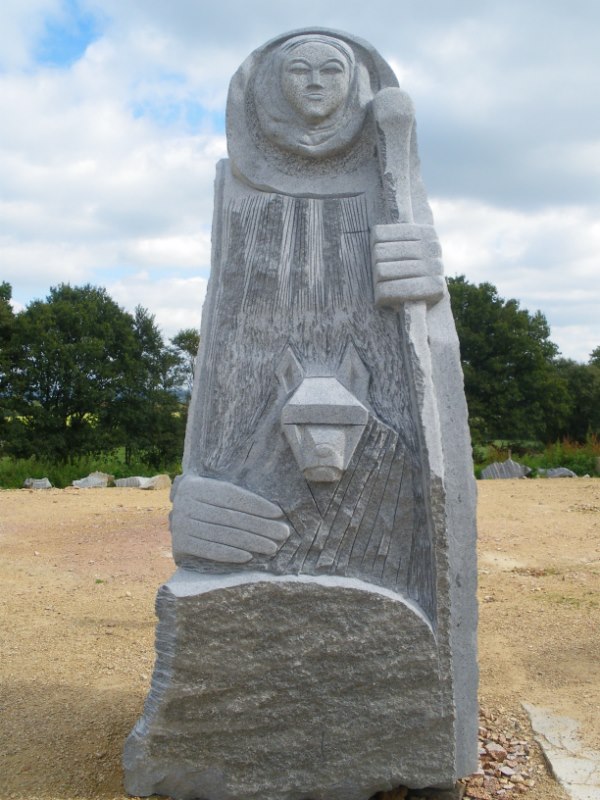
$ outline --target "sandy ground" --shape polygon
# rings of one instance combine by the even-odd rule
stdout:
[[[168,493],[128,489],[0,491],[0,798],[24,800],[123,799],[120,757],[123,742],[141,710],[153,665],[154,601],[157,586],[172,574],[167,523]],[[598,635],[600,616],[600,480],[591,479],[479,482],[480,635],[481,701],[488,723],[531,742],[531,734],[520,704],[526,700],[579,720],[586,744],[600,750],[600,647]],[[525,794],[507,793],[536,800],[562,800],[564,793],[547,774],[540,754],[532,745],[530,770],[536,785]]]

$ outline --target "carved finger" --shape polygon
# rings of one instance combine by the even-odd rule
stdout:
[[[374,244],[373,253],[375,260],[379,262],[387,261],[420,260],[423,256],[423,241],[393,241]]]
[[[188,538],[182,547],[178,547],[175,540],[173,546],[174,555],[176,563],[180,557],[189,555],[205,559],[222,563],[235,563],[239,564],[246,563],[252,559],[252,553],[233,547],[216,543],[198,538]]]
[[[178,490],[177,496],[200,500],[216,506],[253,515],[273,519],[283,518],[283,514],[279,506],[247,490],[228,482],[208,478],[200,476],[185,476]]]
[[[433,239],[429,240],[423,240],[422,242],[423,256],[426,258],[439,259],[442,255],[442,251],[440,243],[437,239]]]
[[[397,307],[405,302],[420,301],[431,303],[437,302],[442,297],[444,290],[444,284],[442,279],[438,277],[418,277],[399,280],[393,280],[377,283],[375,287],[375,301],[377,306],[392,307]]]
[[[265,537],[236,528],[212,523],[208,523],[191,518],[186,531],[189,536],[225,545],[254,553],[268,555],[274,555],[279,548],[279,544]]]
[[[410,223],[397,223],[393,224],[386,224],[374,225],[371,230],[371,240],[373,244],[381,242],[416,241],[423,239],[423,229],[429,227]]]
[[[443,275],[443,265],[441,259],[433,258],[431,259],[390,261],[388,262],[376,262],[374,266],[374,274],[375,282],[384,282],[390,280],[399,280],[420,277],[435,277]]]
[[[171,520],[172,524],[173,550],[182,554],[199,554],[195,544],[196,540],[218,544],[233,550],[243,551],[250,554],[274,555],[280,547],[279,543],[265,537],[233,527],[196,520],[191,517],[180,512],[173,512]],[[233,563],[242,563],[250,559],[237,555]],[[223,551],[219,560],[224,560],[226,556],[233,556],[227,551]]]
[[[377,263],[375,267],[375,280],[379,282],[384,282],[392,280],[399,280],[420,277],[425,277],[429,276],[428,263],[422,260],[403,260],[399,261],[389,261]]]
[[[288,524],[282,521],[270,519],[214,505],[194,499],[190,506],[189,516],[193,519],[204,522],[228,526],[259,535],[280,543],[285,542],[291,533]]]

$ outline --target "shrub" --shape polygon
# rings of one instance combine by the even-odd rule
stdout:
[[[510,441],[502,441],[498,440],[485,445],[474,445],[473,450],[473,456],[475,467],[475,474],[477,478],[481,477],[482,470],[489,464],[497,461],[502,462],[511,456],[514,460],[527,466],[533,471],[530,477],[535,477],[538,470],[562,467],[570,469],[579,476],[596,474],[596,459],[600,457],[600,439],[594,435],[589,435],[585,443],[579,443],[566,439],[545,446],[540,442]]]
[[[564,467],[570,469],[580,476],[587,474],[592,475],[596,474],[596,460],[600,455],[600,440],[594,435],[590,435],[583,444],[564,439],[546,447],[543,453],[535,467],[545,469],[557,467]]]
[[[158,470],[141,461],[125,464],[121,451],[101,456],[83,456],[66,463],[52,461],[42,458],[15,459],[7,457],[0,459],[0,488],[22,488],[25,478],[48,478],[54,487],[61,488],[70,486],[73,480],[82,478],[95,471],[105,472],[119,478],[137,475],[150,477],[158,472],[167,472],[172,478],[182,470],[179,463],[164,465]]]

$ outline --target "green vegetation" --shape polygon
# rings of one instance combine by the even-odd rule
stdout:
[[[463,276],[447,280],[459,338],[472,436],[475,443],[497,440],[552,440],[561,434],[568,435],[566,426],[571,404],[567,382],[557,369],[556,362],[558,348],[549,338],[550,331],[546,320],[540,311],[533,315],[519,308],[518,300],[503,300],[491,284],[483,283],[477,286],[466,281]]]
[[[195,363],[200,341],[200,336],[198,331],[192,328],[188,328],[180,331],[171,341],[173,345],[179,352],[178,376],[179,382],[187,391],[188,397],[191,397],[195,373]]]
[[[37,478],[47,477],[54,487],[61,488],[70,486],[73,480],[81,478],[95,471],[105,472],[118,479],[134,475],[150,477],[157,472],[148,463],[136,460],[126,463],[124,459],[124,449],[115,453],[98,456],[82,456],[66,462],[54,461],[42,457],[16,458],[8,457],[0,458],[0,488],[21,488],[26,477]],[[167,473],[173,477],[181,472],[181,465],[179,460],[161,466],[160,471]]]
[[[18,314],[11,307],[11,286],[5,282],[0,283],[0,487],[18,487],[26,477],[47,477],[58,488],[97,469],[121,477],[134,474],[149,475],[162,471],[175,474],[179,469],[199,335],[194,329],[182,330],[166,344],[152,314],[139,306],[132,315],[117,305],[102,287],[62,285],[52,288],[45,300],[36,300]],[[600,457],[600,346],[593,351],[587,365],[560,357],[544,315],[520,309],[518,301],[502,299],[493,284],[471,284],[463,276],[447,280],[460,343],[477,474],[490,462],[512,457],[535,470],[559,466],[570,468],[579,475],[595,473],[596,458]]]
[[[522,459],[523,463],[535,470],[544,469],[560,466],[570,469],[579,476],[596,474],[596,459],[600,458],[600,440],[594,435],[590,435],[584,443],[575,442],[565,439],[546,446],[542,453],[526,453]]]
[[[480,476],[483,469],[492,462],[505,460],[510,457],[514,460],[529,467],[532,471],[532,477],[536,476],[539,470],[560,467],[564,467],[571,470],[580,476],[597,474],[596,464],[600,454],[600,439],[594,435],[590,435],[584,442],[574,442],[566,438],[547,445],[537,442],[518,442],[496,441],[486,445],[474,445],[473,450],[476,476]]]
[[[519,307],[518,301],[502,299],[494,286],[488,283],[471,284],[463,276],[447,280],[460,343],[476,470],[476,475],[492,461],[502,461],[510,456],[534,470],[561,466],[571,469],[579,475],[595,474],[596,458],[600,457],[600,346],[593,351],[587,365],[560,357],[557,346],[550,340],[550,329],[544,316],[539,312],[532,314]]]
[[[181,331],[172,343],[166,344],[151,314],[140,306],[130,315],[110,298],[105,289],[91,286],[75,287],[65,284],[52,288],[46,299],[33,301],[26,309],[16,315],[11,308],[11,286],[5,282],[0,285],[0,486],[21,485],[22,478],[46,475],[54,485],[63,486],[97,468],[115,475],[153,474],[159,471],[175,471],[182,452],[192,367],[189,351],[194,344],[193,331]]]

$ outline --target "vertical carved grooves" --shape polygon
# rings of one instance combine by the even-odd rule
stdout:
[[[219,381],[217,350],[220,343],[220,326],[219,311],[223,303],[223,274],[226,270],[228,247],[228,235],[232,228],[230,205],[223,204],[221,219],[216,221],[213,226],[213,236],[216,243],[214,256],[217,262],[212,265],[212,274],[209,283],[210,303],[206,302],[203,311],[203,322],[202,331],[206,333],[202,340],[202,357],[200,368],[203,380],[198,385],[198,402],[193,406],[197,417],[193,420],[189,418],[186,433],[186,452],[189,446],[187,439],[190,426],[194,432],[196,441],[192,443],[187,466],[197,467],[199,454],[207,450],[207,434],[213,424],[212,415],[214,404],[212,400],[218,389]],[[223,183],[217,179],[217,199],[222,199]],[[208,317],[211,324],[205,324]]]
[[[343,303],[349,308],[355,300],[350,294],[354,291],[359,291],[366,302],[371,302],[373,295],[372,281],[370,279],[370,273],[359,267],[366,259],[370,264],[368,219],[363,205],[359,202],[359,198],[349,198],[341,207],[341,229],[340,254],[350,280],[340,285],[338,290],[342,292]]]
[[[244,234],[243,239],[244,289],[241,306],[242,314],[259,313],[268,319],[273,317],[273,298],[277,293],[277,286],[279,279],[279,244],[271,232],[283,229],[282,221],[284,198],[279,196],[275,201],[269,202],[269,195],[260,195],[247,198],[241,204],[240,217]],[[240,257],[237,251],[233,256]]]
[[[245,254],[260,253],[260,249],[257,245],[258,234],[261,226],[261,219],[264,213],[265,205],[265,198],[260,195],[247,198],[242,204],[241,215],[243,223],[245,237],[244,244]],[[244,279],[244,288],[242,302],[242,308],[247,309],[249,304],[249,299],[252,286],[252,269],[246,269]]]
[[[369,500],[377,480],[378,467],[390,435],[383,431],[374,431],[372,445],[365,447],[359,460],[360,469],[355,469],[343,505],[339,510],[328,542],[327,551],[321,554],[317,566],[340,568],[341,564],[347,563]]]
[[[291,523],[300,533],[300,543],[287,548],[285,558],[277,562],[277,568],[285,571],[350,575],[405,592],[418,602],[433,621],[435,614],[431,542],[427,534],[424,517],[415,511],[419,482],[418,471],[407,460],[406,452],[396,433],[372,419],[347,471],[341,481],[332,488],[313,487],[314,492],[321,492],[321,513],[314,516],[311,536],[306,516],[302,518],[294,512],[288,514]],[[324,506],[325,492],[330,494]]]
[[[323,254],[322,246],[323,242],[322,202],[312,199],[308,203],[308,262],[307,267],[308,291],[317,314],[322,314],[325,308],[325,290]]]
[[[364,199],[355,197],[327,200],[306,199],[275,195],[257,194],[241,200],[239,211],[231,204],[228,218],[234,221],[239,217],[243,230],[243,292],[241,310],[244,314],[260,312],[272,315],[274,310],[287,308],[297,322],[308,316],[317,317],[336,309],[351,309],[357,297],[367,299],[372,293],[370,274],[364,267],[368,257],[368,224]],[[240,258],[235,247],[229,246],[228,258]],[[239,238],[234,234],[227,239],[235,245]],[[271,293],[266,292],[266,288],[275,290]]]
[[[248,568],[285,572],[301,572],[350,575],[408,593],[433,618],[435,592],[431,526],[419,506],[426,501],[419,451],[419,430],[411,405],[406,355],[396,313],[374,308],[367,204],[364,196],[320,199],[300,198],[226,187],[216,226],[221,247],[216,254],[209,301],[212,325],[203,343],[199,379],[202,399],[197,404],[191,462],[195,471],[245,485],[280,505],[295,530],[275,557],[256,557]],[[335,374],[349,340],[353,341],[371,376],[368,402],[373,414],[346,473],[337,485],[308,485],[295,463],[280,427],[280,412],[286,397],[274,370],[286,347],[291,347],[307,374]],[[203,568],[217,572],[219,567],[207,561]]]
[[[221,218],[222,262],[214,269],[215,279],[210,300],[215,312],[215,325],[208,337],[201,366],[202,382],[206,387],[200,412],[204,419],[200,430],[199,452],[204,463],[200,468],[215,472],[235,464],[237,449],[248,451],[249,441],[273,391],[273,360],[280,354],[289,338],[304,363],[337,366],[343,345],[357,320],[367,329],[363,306],[371,291],[367,211],[364,197],[317,200],[256,192],[226,203]],[[232,384],[243,388],[243,397],[232,402],[230,394]]]
[[[294,267],[293,250],[293,243],[296,237],[298,208],[291,198],[284,196],[284,210],[282,222],[282,235],[279,261],[280,267],[280,276],[276,300],[277,307],[290,308],[293,299],[292,286],[292,275]]]

